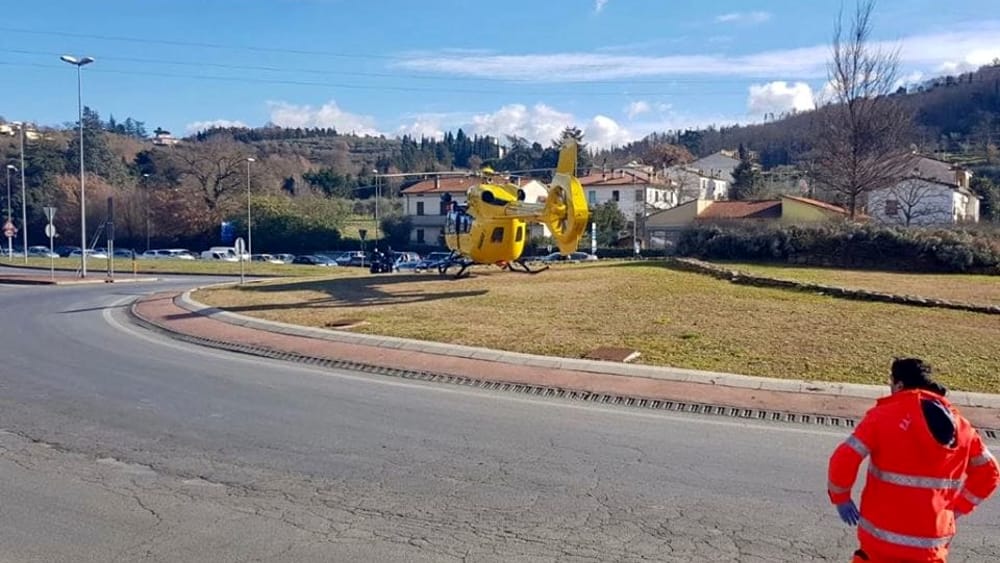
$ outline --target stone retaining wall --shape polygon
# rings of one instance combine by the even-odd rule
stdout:
[[[877,302],[882,302],[915,306],[969,311],[988,314],[1000,315],[1000,306],[981,305],[915,296],[902,295],[859,289],[852,289],[813,283],[771,278],[739,271],[691,258],[668,258],[667,263],[670,268],[708,275],[737,284],[759,287],[776,288],[824,294],[840,298]]]

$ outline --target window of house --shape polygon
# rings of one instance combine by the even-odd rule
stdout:
[[[592,205],[596,205],[597,201],[596,191],[592,190],[588,191],[588,203]]]
[[[884,203],[884,214],[887,216],[897,216],[899,212],[899,202],[894,199],[887,199]]]
[[[503,241],[504,231],[504,227],[495,227],[492,232],[491,237],[491,242],[496,243],[500,243]]]
[[[637,189],[636,191],[635,189],[635,200],[636,202],[640,202],[644,201],[644,194],[645,190],[641,189]]]
[[[424,204],[424,202],[417,202],[416,207],[416,214],[420,216],[424,215],[425,211]]]
[[[616,202],[620,202],[620,193],[617,189],[612,192],[612,200]]]
[[[416,232],[416,241],[419,243],[424,243],[425,241],[425,233],[424,229],[417,229]]]

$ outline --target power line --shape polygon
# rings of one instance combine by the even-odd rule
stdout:
[[[135,62],[145,64],[160,64],[178,66],[209,67],[224,69],[326,75],[334,76],[338,75],[389,78],[399,78],[419,80],[474,81],[495,83],[500,82],[507,82],[539,84],[538,80],[528,79],[502,78],[503,79],[467,76],[435,76],[395,73],[351,71],[337,71],[302,68],[216,63],[201,61],[182,61],[165,59],[126,57],[96,53],[92,53],[94,57],[104,61]],[[745,82],[745,79],[731,78],[705,79],[680,78],[653,80],[574,79],[564,82],[576,84],[593,84],[611,82],[634,84],[712,83]],[[59,57],[62,53],[15,49],[2,49],[0,52],[34,56]]]
[[[249,46],[238,46],[204,42],[191,42],[171,40],[95,34],[89,34],[70,32],[38,30],[16,28],[0,27],[0,31],[12,33],[93,39],[111,41],[191,47],[237,50],[244,50],[258,52],[265,52],[349,58],[376,59],[400,59],[400,57],[388,55],[361,54],[311,50],[276,48]]]
[[[287,85],[313,87],[370,90],[386,90],[406,92],[451,93],[485,95],[510,95],[512,92],[493,89],[485,90],[407,86],[370,85],[300,81],[296,80],[225,76],[185,74],[148,71],[122,70],[103,68],[90,68],[87,72],[136,76],[145,76],[199,80],[226,81],[230,82]],[[737,92],[731,91],[669,92],[665,91],[649,92],[612,92],[566,91],[562,92],[522,90],[516,94],[543,95],[591,96],[680,96],[730,95]],[[51,69],[58,68],[58,65],[50,64],[0,61],[3,66],[40,68]]]

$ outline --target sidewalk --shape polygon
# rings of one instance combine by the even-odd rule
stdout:
[[[398,370],[417,371],[475,379],[632,398],[750,409],[767,413],[787,413],[839,418],[850,424],[861,417],[888,388],[879,386],[787,380],[579,359],[567,359],[506,352],[462,346],[366,335],[270,322],[207,307],[190,299],[189,293],[162,293],[138,300],[131,309],[133,315],[163,331],[195,338],[241,345],[323,359],[345,361]],[[1000,395],[951,392],[948,397],[976,426],[986,429],[1000,429]]]

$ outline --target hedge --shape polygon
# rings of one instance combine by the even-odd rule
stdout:
[[[1000,231],[974,228],[922,228],[837,223],[817,225],[698,225],[681,232],[676,254],[712,260],[759,261],[851,268],[923,272],[1000,274]]]

